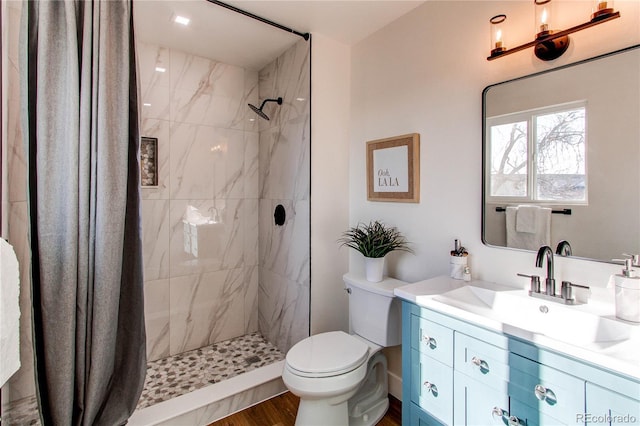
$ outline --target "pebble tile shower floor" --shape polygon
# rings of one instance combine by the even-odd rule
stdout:
[[[144,388],[136,409],[145,408],[155,404],[190,392],[209,385],[284,359],[284,355],[273,345],[264,339],[260,333],[253,333],[148,363]],[[2,417],[2,423],[8,425],[39,425],[36,402],[35,397],[26,399],[10,407]]]

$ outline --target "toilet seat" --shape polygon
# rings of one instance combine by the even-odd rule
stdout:
[[[347,373],[361,366],[368,359],[369,346],[361,340],[341,331],[332,331],[311,336],[299,342],[290,349],[286,356],[286,366],[292,374],[304,377],[330,377]]]

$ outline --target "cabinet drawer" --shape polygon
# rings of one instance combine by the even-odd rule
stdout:
[[[453,369],[428,356],[421,353],[414,349],[411,349],[411,400],[433,416],[446,424],[452,424],[453,410]]]
[[[513,354],[510,358],[510,366],[509,393],[510,397],[532,408],[536,412],[546,414],[567,424],[575,424],[576,415],[584,412],[585,398],[585,381],[550,367]]]
[[[454,365],[456,370],[461,372],[485,385],[490,386],[495,388],[501,386],[502,382],[509,380],[509,351],[504,349],[457,332],[454,335],[455,346]]]
[[[457,426],[483,426],[496,425],[503,426],[508,423],[509,416],[509,400],[507,392],[507,382],[499,381],[501,384],[500,389],[490,388],[483,384],[458,371],[454,371],[454,420],[453,424]]]
[[[412,314],[411,321],[411,336],[412,348],[439,361],[448,366],[453,366],[453,330],[418,316]]]
[[[584,422],[580,420],[579,413],[572,413],[563,418],[557,418],[536,409],[515,399],[511,398],[510,403],[511,413],[512,419],[510,424],[522,426],[584,426]]]

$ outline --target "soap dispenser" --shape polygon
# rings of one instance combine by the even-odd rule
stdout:
[[[630,268],[634,265],[634,257],[624,260],[624,268],[621,274],[615,274],[615,295],[616,317],[628,321],[640,323],[640,277],[636,276],[636,271]]]

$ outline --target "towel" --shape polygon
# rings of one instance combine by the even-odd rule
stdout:
[[[526,233],[535,233],[537,230],[537,217],[541,209],[539,206],[526,205],[522,205],[517,207],[516,218],[516,231]]]
[[[0,387],[4,385],[9,378],[20,368],[19,343],[19,320],[20,316],[19,299],[19,271],[18,262],[12,246],[0,237]]]
[[[508,206],[506,209],[506,225],[507,247],[518,248],[530,250],[537,250],[544,245],[550,245],[551,238],[550,234],[551,222],[551,209],[534,206]],[[523,211],[522,223],[520,229],[533,230],[532,232],[518,232],[518,222],[520,218],[520,211],[523,207],[527,207]],[[533,229],[530,224],[533,223]]]

